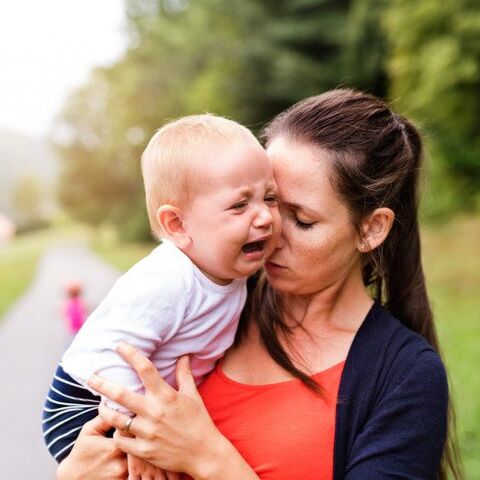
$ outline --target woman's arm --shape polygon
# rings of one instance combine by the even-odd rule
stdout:
[[[122,405],[136,414],[128,430],[135,438],[119,437],[113,439],[118,448],[125,452],[140,457],[165,470],[184,472],[198,480],[209,479],[247,480],[259,479],[243,458],[228,440],[218,431],[210,417],[197,390],[189,365],[188,357],[182,357],[177,364],[177,381],[179,388],[178,392],[168,385],[162,378],[152,363],[132,347],[121,343],[117,350],[138,374],[145,387],[145,396],[137,394],[107,380],[94,375],[88,382],[89,386],[114,401]],[[99,412],[106,422],[122,430],[130,417],[102,405]]]

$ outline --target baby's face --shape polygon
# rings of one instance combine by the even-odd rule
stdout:
[[[227,283],[232,279],[250,275],[260,268],[267,257],[272,253],[281,228],[281,222],[277,204],[277,188],[273,176],[273,169],[264,149],[251,138],[244,141],[235,141],[221,150],[213,148],[211,154],[205,155],[189,181],[191,188],[191,200],[184,210],[184,225],[192,239],[192,245],[186,253],[210,278],[218,283]]]

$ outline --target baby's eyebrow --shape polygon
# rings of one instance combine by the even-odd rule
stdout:
[[[248,187],[243,187],[241,188],[235,192],[238,195],[244,196],[248,196],[252,194],[252,189]]]
[[[278,190],[276,184],[272,182],[266,184],[266,189],[270,189],[276,191]]]

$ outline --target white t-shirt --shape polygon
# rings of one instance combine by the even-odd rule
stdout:
[[[175,368],[178,357],[185,354],[191,354],[191,369],[197,383],[214,368],[215,363],[233,343],[240,314],[246,299],[246,279],[237,279],[225,286],[217,285],[202,273],[184,253],[168,240],[166,240],[119,278],[109,293],[87,320],[62,358],[63,370],[82,384],[95,372],[135,391],[142,392],[143,386],[136,374],[114,349],[120,341],[129,343],[151,359],[162,376],[169,384],[176,387]]]

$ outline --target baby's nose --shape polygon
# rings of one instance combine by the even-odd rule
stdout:
[[[253,223],[255,227],[260,228],[265,227],[269,227],[273,222],[273,217],[270,209],[267,205],[264,205],[260,206],[256,216]]]

